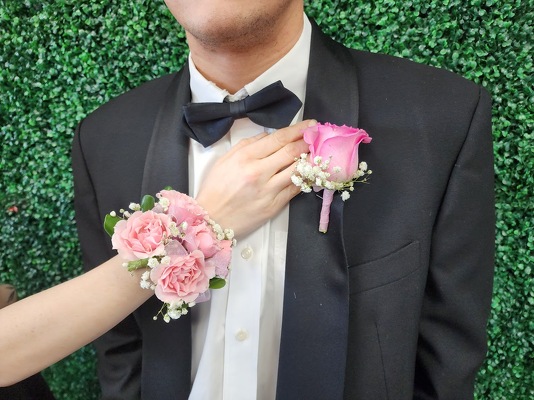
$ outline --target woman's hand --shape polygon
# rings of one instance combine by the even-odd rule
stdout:
[[[291,182],[294,161],[300,154],[308,152],[308,146],[302,139],[302,130],[315,124],[315,120],[306,120],[292,126],[278,130],[270,135],[263,133],[241,141],[215,163],[202,184],[196,199],[207,211],[212,219],[225,228],[232,228],[237,238],[241,237],[257,228],[274,216],[301,190]]]

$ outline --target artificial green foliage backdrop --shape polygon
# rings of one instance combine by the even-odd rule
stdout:
[[[73,194],[69,152],[74,129],[78,121],[105,101],[151,78],[174,71],[184,62],[187,49],[183,34],[162,1],[148,0],[83,1],[71,0],[0,0],[0,133],[1,137],[0,226],[0,281],[14,283],[23,297],[80,274],[81,266],[73,213]],[[493,109],[496,191],[496,274],[492,313],[488,328],[489,354],[476,385],[477,399],[534,399],[534,229],[533,40],[534,0],[420,0],[330,1],[308,1],[307,11],[328,33],[351,47],[395,55],[454,71],[485,86],[493,96]],[[58,400],[88,400],[98,398],[94,352],[88,346],[43,372]]]

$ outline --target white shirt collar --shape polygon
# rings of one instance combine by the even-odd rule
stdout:
[[[292,91],[304,104],[311,39],[311,25],[306,15],[304,15],[304,19],[303,30],[300,37],[291,50],[281,59],[253,81],[247,84],[240,90],[236,94],[232,95],[226,90],[220,88],[214,83],[206,79],[196,68],[190,54],[188,59],[190,74],[190,84],[192,95],[192,102],[221,102],[228,96],[236,100],[255,93],[272,83],[280,80],[286,88]]]

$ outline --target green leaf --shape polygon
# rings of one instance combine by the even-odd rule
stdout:
[[[210,281],[209,288],[212,289],[219,289],[223,288],[226,284],[226,280],[221,278],[212,278]]]
[[[149,195],[145,195],[142,199],[141,204],[141,209],[144,213],[145,212],[154,208],[155,203],[155,200],[153,196]]]
[[[113,236],[114,230],[115,225],[123,218],[121,218],[117,216],[113,216],[109,214],[108,213],[105,217],[104,224],[104,228],[106,232],[107,232],[109,236]]]
[[[148,258],[146,259],[142,259],[128,262],[128,266],[127,268],[129,272],[135,271],[135,270],[147,267],[148,265]]]

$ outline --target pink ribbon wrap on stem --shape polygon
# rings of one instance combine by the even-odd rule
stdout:
[[[331,204],[333,200],[334,190],[324,189],[323,194],[323,199],[321,211],[320,215],[319,232],[326,233],[328,228],[330,211]]]

